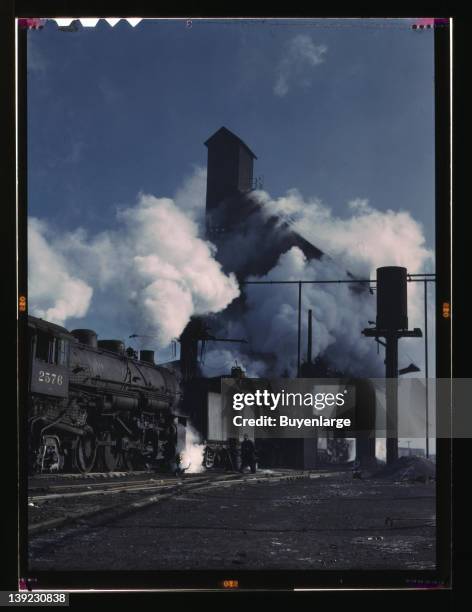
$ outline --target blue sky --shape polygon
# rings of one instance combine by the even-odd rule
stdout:
[[[264,188],[275,198],[296,187],[305,198],[319,197],[339,216],[348,216],[347,201],[364,197],[377,209],[407,210],[424,225],[428,248],[434,248],[434,118],[433,31],[411,31],[408,21],[387,21],[374,28],[372,22],[352,22],[329,28],[329,22],[225,22],[193,21],[191,28],[183,21],[144,21],[134,29],[124,21],[112,28],[102,21],[94,28],[80,28],[78,32],[62,32],[50,21],[43,30],[29,32],[28,111],[29,213],[61,229],[75,229],[79,225],[92,232],[114,227],[116,206],[131,206],[139,192],[172,197],[195,166],[206,166],[205,140],[223,124],[238,134],[257,153],[256,175],[264,175]]]
[[[257,155],[255,174],[264,177],[263,186],[274,200],[295,187],[305,202],[318,197],[336,218],[347,219],[333,227],[357,227],[347,202],[369,200],[369,206],[379,211],[408,211],[423,227],[427,249],[434,250],[434,62],[433,31],[412,31],[410,21],[236,21],[217,22],[195,20],[189,28],[184,20],[144,21],[134,28],[124,21],[112,28],[106,22],[74,32],[62,32],[50,21],[43,30],[28,32],[28,212],[54,232],[33,225],[34,251],[45,255],[43,262],[33,261],[35,273],[29,276],[42,313],[56,313],[56,321],[69,327],[92,327],[103,337],[124,337],[141,329],[143,313],[136,310],[136,294],[148,296],[149,288],[125,258],[132,259],[126,240],[122,249],[109,249],[106,237],[96,243],[92,239],[100,232],[118,230],[113,236],[134,236],[132,218],[127,233],[121,231],[116,209],[134,207],[141,192],[158,198],[175,196],[196,167],[206,167],[205,140],[223,125],[238,134]],[[406,220],[396,216],[395,225],[407,238],[390,240],[389,263],[396,248],[418,254],[421,245]],[[170,321],[182,299],[174,299],[170,311],[165,291],[158,290],[154,304],[161,323]],[[403,341],[401,351],[401,367],[413,361],[422,366],[422,343]],[[413,300],[409,286],[411,324],[422,325],[422,293]],[[78,235],[75,246],[65,247],[60,241],[61,234],[81,228],[90,239]],[[208,254],[201,255],[220,285],[228,291],[228,282],[211,267]],[[151,226],[146,239],[152,244],[159,232],[159,225]],[[171,334],[175,338],[191,313],[191,307]],[[433,365],[434,328],[431,324],[430,361]],[[99,262],[108,262],[115,276],[108,275]],[[148,212],[141,199],[135,215]],[[129,289],[120,274],[134,280]],[[137,234],[147,234],[144,221]],[[387,251],[380,234],[374,238]]]

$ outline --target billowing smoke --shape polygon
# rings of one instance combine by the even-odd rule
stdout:
[[[92,287],[85,281],[70,273],[70,269],[67,259],[52,244],[54,236],[45,223],[35,218],[28,218],[28,250],[29,254],[28,269],[28,290],[32,313],[41,318],[61,324],[71,317],[82,317],[88,312],[93,292]]]
[[[166,346],[183,331],[191,316],[218,312],[224,309],[239,293],[237,282],[233,274],[225,275],[214,257],[214,247],[199,237],[197,224],[177,207],[173,200],[140,193],[136,205],[119,211],[117,215],[120,228],[89,236],[84,229],[59,234],[45,224],[34,219],[30,222],[29,245],[29,296],[31,313],[62,324],[72,317],[83,317],[87,314],[100,319],[107,328],[122,336],[130,330],[154,339],[150,344]]]
[[[387,460],[386,459],[386,439],[384,438],[376,438],[376,442],[375,453],[377,458],[382,460],[383,461]]]
[[[284,54],[277,67],[277,77],[274,86],[274,94],[280,97],[286,96],[290,89],[291,85],[300,83],[305,86],[310,85],[310,75],[309,71],[323,62],[327,49],[326,45],[315,45],[311,37],[306,34],[297,34],[287,42]]]
[[[409,211],[380,211],[371,206],[367,200],[358,198],[348,202],[349,217],[345,218],[335,217],[329,208],[318,199],[305,200],[297,190],[292,189],[283,197],[274,200],[264,191],[254,192],[253,198],[261,204],[266,215],[277,215],[281,221],[288,221],[294,230],[332,257],[347,270],[359,277],[370,273],[374,278],[376,268],[384,265],[405,266],[410,273],[429,271],[433,262],[433,253],[426,248],[421,224],[414,220]]]
[[[199,434],[189,423],[187,423],[186,432],[186,443],[184,451],[181,454],[181,468],[185,470],[185,473],[199,473],[205,470],[203,464],[205,446],[201,441]]]
[[[268,218],[278,218],[279,225],[284,224],[326,253],[321,259],[307,259],[300,247],[294,246],[280,255],[277,262],[267,274],[249,280],[288,280],[367,279],[376,277],[376,268],[385,265],[405,266],[409,273],[432,272],[433,253],[426,248],[421,225],[406,211],[378,211],[365,200],[354,200],[348,204],[349,214],[347,218],[335,217],[327,206],[315,199],[307,201],[295,190],[291,190],[284,197],[273,200],[265,191],[254,192],[251,197],[260,204],[262,215]],[[364,337],[360,332],[376,319],[376,301],[366,285],[344,284],[303,285],[302,354],[306,356],[306,314],[309,308],[313,313],[313,357],[321,355],[336,369],[360,376],[383,377],[385,372],[383,348],[378,355],[378,345],[370,338]],[[226,332],[248,339],[249,350],[256,352],[257,369],[252,367],[253,357],[244,356],[244,348],[224,351],[224,363],[237,359],[259,375],[295,375],[297,354],[297,324],[298,294],[297,285],[249,286],[245,288],[246,308],[238,314],[238,320],[226,321],[219,334]],[[408,283],[409,327],[423,327],[423,288],[420,284]],[[424,361],[424,344],[416,339],[401,340],[400,368],[412,361],[422,368]],[[252,241],[252,236],[250,232],[230,238],[240,243],[240,253],[257,253]],[[207,355],[206,364],[209,370],[214,366],[216,359]],[[429,299],[431,316],[433,301]]]
[[[371,376],[382,375],[379,369],[375,343],[361,336],[360,330],[368,326],[368,320],[375,320],[375,302],[367,291],[355,292],[353,284],[328,284],[324,285],[303,285],[302,311],[305,316],[309,308],[313,313],[313,358],[322,355],[337,369],[361,375],[367,367],[372,371]],[[271,352],[278,356],[277,369],[279,374],[295,375],[297,354],[298,285],[281,286],[249,286],[247,291],[249,308],[245,318],[246,328],[250,335],[252,343],[263,352]],[[346,273],[340,274],[339,266],[328,259],[308,261],[299,247],[293,247],[281,256],[275,267],[260,280],[306,280],[347,279]],[[303,352],[306,353],[306,320],[304,315],[302,324]]]
[[[180,334],[191,316],[222,312],[240,294],[233,272],[240,268],[251,271],[251,260],[257,260],[263,242],[270,243],[265,220],[272,219],[281,227],[285,225],[323,251],[322,259],[308,259],[297,245],[277,254],[272,269],[255,280],[316,280],[360,278],[375,278],[376,268],[383,265],[405,265],[409,273],[432,272],[433,253],[426,248],[421,225],[406,211],[378,211],[365,200],[354,200],[348,204],[348,216],[338,217],[319,199],[304,199],[296,189],[275,200],[265,191],[255,191],[250,196],[258,205],[258,215],[252,215],[249,226],[227,235],[216,254],[214,246],[202,239],[205,184],[205,170],[197,167],[172,199],[140,194],[136,205],[118,212],[119,229],[90,235],[83,229],[61,234],[36,219],[31,219],[29,229],[29,297],[31,313],[62,324],[87,315],[100,322],[100,335],[134,332],[144,336],[148,346],[164,347]],[[250,377],[296,375],[298,294],[296,285],[249,286],[245,288],[245,305],[221,314],[212,323],[212,331],[219,337],[246,338],[248,345],[208,344],[203,372],[209,376],[228,373],[235,364],[242,365]],[[303,285],[302,316],[302,357],[306,355],[306,315],[309,308],[313,313],[313,357],[322,356],[336,369],[360,376],[384,376],[383,352],[372,339],[363,337],[361,332],[376,316],[376,300],[367,287],[351,284]],[[409,327],[423,327],[423,288],[421,284],[408,283]],[[413,362],[422,369],[424,362],[424,344],[416,339],[402,339],[400,345],[400,368]],[[429,293],[430,317],[432,323],[434,296]],[[224,273],[215,255],[229,272]]]
[[[182,185],[176,192],[174,197],[174,201],[179,210],[187,214],[192,220],[196,222],[200,229],[201,235],[203,234],[205,223],[205,203],[206,197],[207,175],[206,168],[199,166],[195,166],[192,173],[186,177]]]

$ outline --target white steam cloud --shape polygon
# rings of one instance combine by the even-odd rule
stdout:
[[[64,324],[68,317],[82,317],[87,313],[93,293],[92,287],[84,281],[70,273],[67,259],[52,246],[53,237],[46,224],[35,218],[29,218],[28,223],[28,250],[29,254],[28,267],[28,287],[30,304],[30,309],[35,316],[60,324]]]
[[[193,173],[186,177],[181,187],[175,192],[174,201],[177,207],[188,215],[191,219],[197,223],[203,235],[203,231],[205,226],[205,209],[207,178],[207,169],[200,166],[194,166]]]
[[[59,235],[45,224],[34,219],[30,220],[29,244],[30,266],[29,279],[30,311],[51,321],[63,324],[70,318],[84,316],[89,312],[103,319],[110,328],[121,331],[120,336],[132,330],[156,339],[157,346],[166,346],[181,333],[192,315],[201,315],[222,311],[239,293],[237,282],[233,274],[225,275],[214,257],[214,247],[198,237],[198,227],[185,213],[178,209],[173,200],[141,194],[136,205],[118,212],[119,229],[90,236],[83,229]],[[92,290],[95,298],[91,304]]]
[[[200,238],[204,211],[205,171],[197,166],[193,175],[187,179],[173,200],[141,194],[135,206],[118,211],[119,228],[90,236],[82,229],[60,234],[38,219],[29,220],[29,301],[32,314],[60,324],[89,315],[100,322],[99,335],[137,333],[156,339],[145,344],[163,348],[180,335],[191,316],[222,312],[240,294],[234,274],[225,274],[215,256],[215,247]],[[338,217],[319,199],[304,199],[298,191],[290,189],[285,196],[274,199],[262,190],[251,195],[260,205],[260,218],[274,217],[324,252],[320,260],[308,260],[297,245],[281,253],[272,269],[258,280],[304,280],[349,279],[348,272],[358,279],[375,278],[376,268],[385,265],[405,266],[409,273],[433,272],[433,252],[426,248],[422,226],[406,211],[378,211],[366,200],[356,199],[349,203],[347,217]],[[298,286],[255,286],[247,285],[244,305],[217,317],[211,329],[218,337],[245,338],[249,344],[233,345],[209,344],[204,364],[205,375],[212,376],[229,372],[236,362],[246,369],[249,376],[296,375]],[[376,296],[354,284],[303,285],[302,318],[302,358],[306,355],[306,315],[309,308],[313,311],[313,356],[323,356],[332,367],[360,376],[384,376],[383,352],[371,338],[366,338],[360,333],[376,316]],[[252,224],[236,235],[230,233],[219,254],[229,271],[243,265],[250,269],[250,260],[258,257],[258,242],[266,226],[255,218]],[[423,327],[424,306],[422,283],[408,283],[409,327]],[[416,339],[403,339],[400,343],[400,368],[412,363],[424,368],[424,343]],[[429,301],[430,322],[434,321],[434,297],[430,290]],[[435,351],[434,340],[430,345],[430,365]]]
[[[330,364],[340,370],[365,375],[369,370],[370,376],[381,375],[380,361],[377,357],[375,343],[361,335],[361,330],[368,326],[368,320],[375,320],[375,301],[368,291],[354,292],[355,285],[343,284],[328,284],[324,285],[304,285],[302,296],[302,355],[306,356],[306,313],[310,308],[313,313],[313,358],[321,355],[327,358]],[[245,317],[246,330],[250,336],[252,345],[257,346],[259,351],[272,353],[277,356],[276,369],[279,375],[295,375],[297,354],[298,290],[297,285],[279,286],[248,286],[248,313]],[[274,268],[259,280],[310,280],[347,279],[345,272],[340,274],[339,265],[327,258],[308,261],[299,247],[293,247],[283,254]]]
[[[260,191],[253,194],[267,217],[277,216],[281,223],[289,223],[290,228],[326,253],[320,260],[307,260],[301,249],[296,246],[281,254],[275,266],[263,277],[252,277],[252,280],[306,280],[349,279],[348,272],[358,279],[376,278],[376,267],[387,265],[405,266],[409,273],[432,272],[433,252],[426,248],[422,228],[409,212],[373,209],[366,200],[354,200],[348,204],[350,216],[346,218],[335,217],[327,206],[318,200],[305,201],[296,190],[291,190],[283,197],[273,200],[266,192]],[[302,359],[306,356],[307,310],[313,310],[313,357],[321,355],[336,369],[360,376],[383,377],[385,372],[383,348],[379,351],[376,342],[360,334],[376,316],[376,300],[365,285],[345,284],[303,285],[302,314]],[[246,307],[238,319],[218,333],[231,332],[230,336],[247,338],[251,351],[257,351],[254,368],[252,356],[244,358],[244,349],[220,351],[218,357],[226,364],[237,359],[258,375],[296,375],[297,346],[298,296],[297,285],[248,286],[246,290]],[[422,283],[408,283],[409,327],[423,327],[424,308]],[[424,343],[416,339],[402,339],[400,345],[400,368],[412,362],[422,368],[424,364]],[[205,364],[209,373],[216,374],[217,359],[208,355]],[[241,235],[238,239],[244,252],[244,241],[252,238]],[[431,296],[429,317],[434,316]],[[261,354],[273,357],[261,359]]]
[[[276,81],[274,87],[274,94],[280,97],[284,97],[289,91],[290,86],[293,81],[299,82],[305,86],[310,84],[307,68],[312,68],[322,63],[327,49],[326,45],[315,45],[311,37],[305,34],[300,34],[293,37],[287,44],[285,55],[278,64]]]
[[[187,473],[199,473],[204,471],[203,463],[205,446],[201,441],[199,434],[189,423],[187,423],[186,434],[186,441],[185,448],[181,454],[181,462],[180,467]]]
[[[283,221],[288,221],[294,230],[325,252],[334,257],[354,274],[375,274],[376,268],[384,265],[405,266],[411,273],[422,272],[425,265],[429,268],[433,260],[431,251],[426,249],[422,226],[406,211],[380,211],[370,206],[368,200],[359,198],[348,202],[348,208],[351,215],[347,218],[334,217],[330,209],[318,199],[305,200],[296,189],[292,189],[283,197],[274,200],[264,191],[255,192],[254,198],[262,204],[267,215],[276,215]]]

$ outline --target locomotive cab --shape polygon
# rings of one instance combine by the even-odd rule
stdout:
[[[70,342],[72,338],[65,328],[30,317],[29,331],[30,335],[31,365],[30,390],[32,394],[37,394],[60,398],[67,398],[69,378],[68,370],[69,362]]]
[[[30,354],[29,365],[30,369],[29,386],[30,395],[29,418],[29,459],[31,471],[50,469],[62,469],[65,459],[65,454],[61,437],[53,425],[64,411],[68,401],[69,393],[69,363],[70,343],[73,339],[65,328],[31,316],[28,319],[28,329]]]

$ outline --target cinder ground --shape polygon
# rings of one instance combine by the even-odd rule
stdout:
[[[188,491],[122,517],[104,521],[94,519],[79,525],[57,528],[30,538],[30,570],[70,570],[251,569],[427,569],[435,567],[435,483],[411,483],[380,480],[353,480],[350,472],[341,472],[325,478],[285,481],[236,483],[214,489]]]

